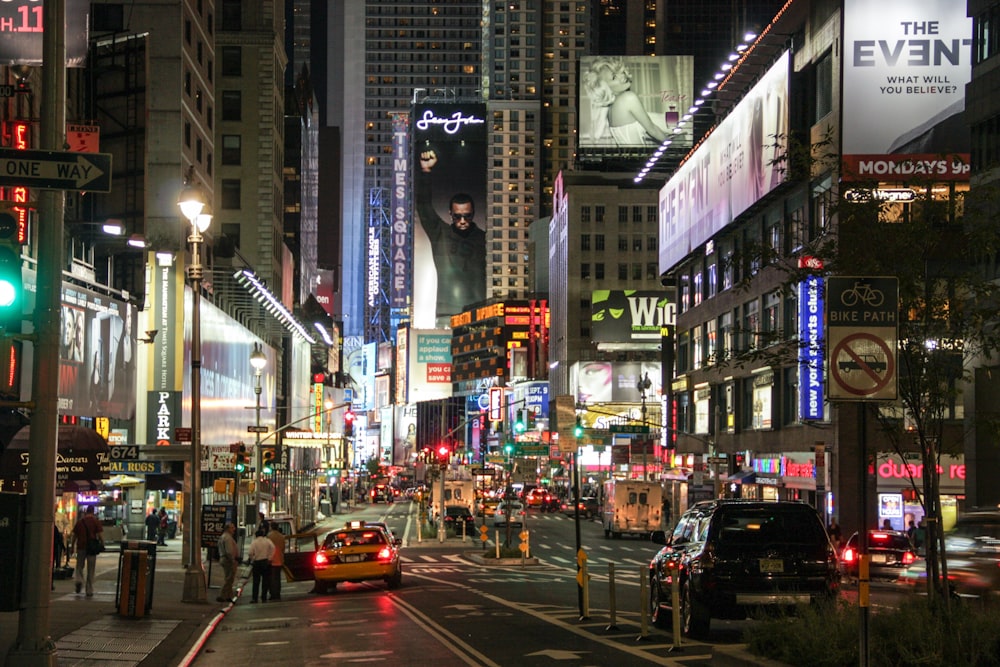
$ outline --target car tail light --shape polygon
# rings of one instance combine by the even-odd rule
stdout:
[[[314,557],[314,565],[324,566],[328,564],[328,559],[324,551],[317,551]]]
[[[878,532],[870,533],[870,538],[874,541],[886,541],[889,536],[885,533]]]
[[[382,548],[378,553],[378,560],[383,561],[387,561],[392,559],[393,554],[392,549],[387,546]]]
[[[913,563],[916,559],[916,555],[910,551],[908,551],[903,553],[902,560],[903,565],[909,565]]]
[[[846,547],[843,551],[841,556],[844,563],[850,564],[855,562],[857,555],[853,547]]]

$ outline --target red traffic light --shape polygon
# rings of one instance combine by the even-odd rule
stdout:
[[[355,415],[352,411],[348,410],[347,410],[344,415],[344,419],[345,423],[351,423],[355,420]]]
[[[440,445],[437,450],[438,455],[441,457],[447,457],[450,453],[450,448],[446,445]]]

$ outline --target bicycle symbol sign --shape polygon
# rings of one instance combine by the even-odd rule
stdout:
[[[898,305],[898,280],[894,277],[857,277],[833,276],[827,279],[827,368],[832,381],[828,386],[828,398],[832,400],[891,400],[896,398],[896,352]]]

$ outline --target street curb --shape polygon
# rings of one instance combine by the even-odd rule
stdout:
[[[525,565],[536,566],[540,564],[539,559],[535,557],[523,558],[490,558],[484,557],[480,552],[466,552],[461,555],[475,564],[487,566],[518,566]]]

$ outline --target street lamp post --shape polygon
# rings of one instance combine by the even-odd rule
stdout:
[[[642,425],[648,428],[647,419],[647,413],[646,402],[648,390],[652,387],[652,383],[648,376],[648,372],[646,372],[643,378],[637,382],[637,388],[640,394],[641,400],[641,409]],[[649,444],[648,436],[643,443],[642,453],[643,467],[643,480],[649,480],[647,464],[647,448]]]
[[[256,398],[255,409],[256,440],[255,445],[255,466],[256,512],[260,512],[262,496],[261,488],[263,463],[260,427],[261,414],[262,374],[263,370],[266,365],[267,360],[259,344],[255,344],[254,349],[249,359],[255,374],[255,385],[254,389]]]
[[[201,557],[201,438],[200,427],[201,373],[200,294],[202,274],[201,255],[202,233],[208,228],[212,217],[206,206],[203,194],[191,184],[189,175],[178,201],[181,212],[192,223],[191,232],[188,238],[191,248],[191,262],[187,269],[192,289],[191,395],[191,416],[192,442],[190,458],[190,487],[186,523],[189,527],[188,564],[185,573],[182,601],[203,603],[207,601],[207,583]]]

